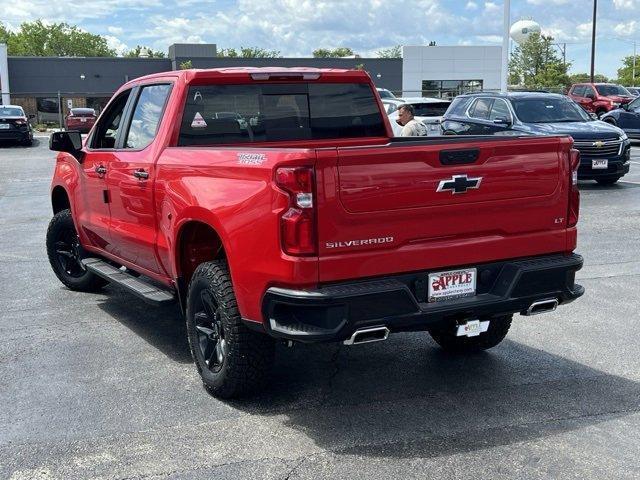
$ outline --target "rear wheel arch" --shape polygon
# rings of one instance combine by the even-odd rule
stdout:
[[[617,125],[616,119],[612,117],[608,117],[601,120],[603,120],[603,121],[613,125]]]
[[[175,251],[175,264],[178,277],[186,288],[188,285],[197,267],[204,262],[227,258],[226,252],[221,238],[217,231],[209,224],[198,220],[190,220],[181,226],[177,235]]]
[[[52,207],[54,215],[58,213],[63,210],[67,209],[71,210],[71,206],[69,197],[64,187],[60,186],[56,186],[52,191],[51,196]]]

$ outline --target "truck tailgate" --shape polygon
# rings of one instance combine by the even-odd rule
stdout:
[[[381,146],[350,147],[318,151],[318,201],[319,279],[323,282],[477,263],[566,250],[566,219],[570,178],[569,155],[572,140],[568,137],[488,138],[449,137],[445,139],[396,142]]]

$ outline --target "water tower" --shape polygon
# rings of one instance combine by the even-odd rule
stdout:
[[[523,19],[513,24],[510,29],[510,36],[516,43],[521,44],[527,40],[530,35],[536,33],[541,35],[541,29],[540,25],[536,22],[530,19]]]

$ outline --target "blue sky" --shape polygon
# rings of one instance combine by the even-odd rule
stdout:
[[[361,56],[374,56],[377,50],[395,45],[419,45],[434,40],[440,45],[470,45],[499,44],[502,26],[502,0],[407,0],[400,2],[389,0],[272,0],[81,0],[27,0],[5,2],[0,20],[14,29],[22,22],[41,18],[49,22],[65,21],[91,32],[107,36],[111,45],[120,51],[141,44],[166,51],[169,44],[177,42],[210,42],[222,47],[256,46],[280,51],[283,56],[310,56],[314,48],[348,46]],[[532,18],[541,24],[544,33],[552,34],[558,42],[567,42],[567,59],[573,63],[572,72],[587,72],[589,68],[592,0],[512,0],[512,22],[522,18]],[[597,71],[614,77],[623,57],[633,53],[633,39],[640,40],[640,0],[599,0]]]

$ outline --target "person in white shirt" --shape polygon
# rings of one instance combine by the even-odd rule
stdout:
[[[397,123],[403,127],[400,136],[427,136],[427,128],[423,123],[414,119],[415,110],[413,106],[409,104],[403,104],[398,109],[398,116]]]

